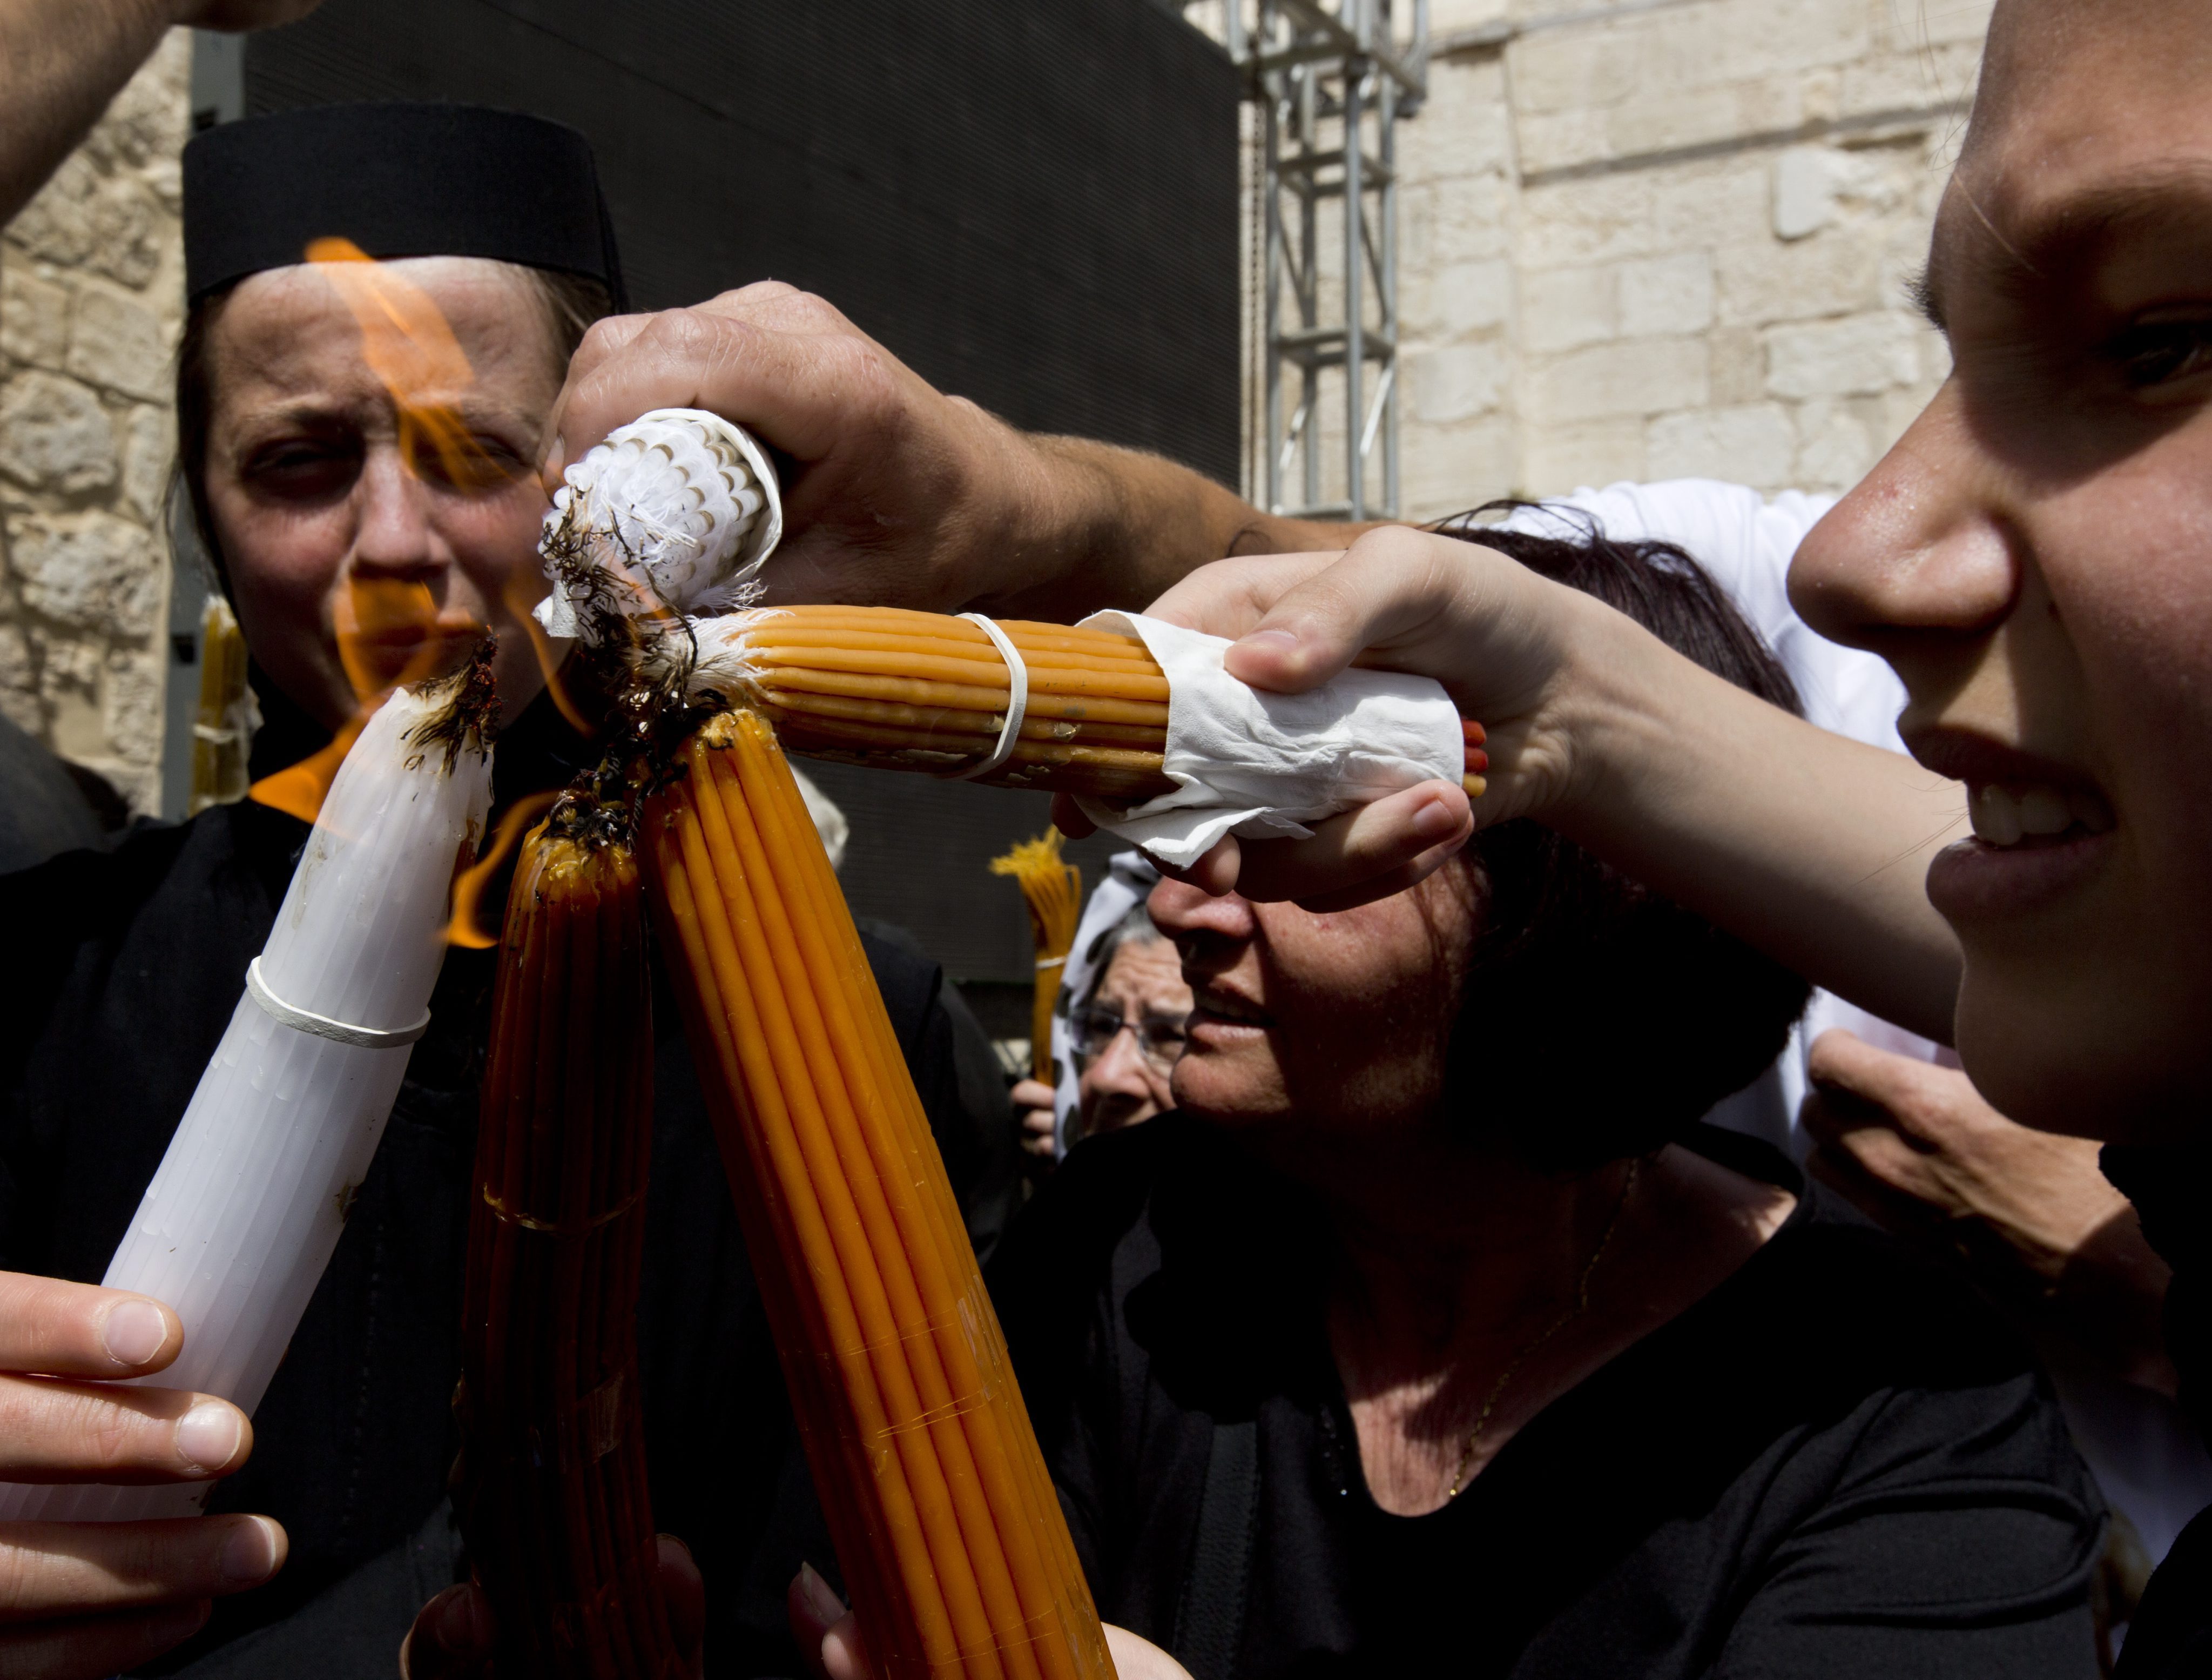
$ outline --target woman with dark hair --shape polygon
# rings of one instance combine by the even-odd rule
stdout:
[[[1332,915],[1163,883],[1150,909],[1180,950],[1196,1001],[1172,1085],[1181,1111],[1075,1153],[1010,1233],[993,1268],[994,1290],[1103,1616],[1165,1647],[1200,1678],[1342,1672],[1495,1675],[2093,1675],[2088,1587],[2100,1507],[2027,1351],[1946,1275],[1917,1263],[1761,1144],[1698,1125],[1699,1116],[1771,1061],[1808,995],[1796,976],[1547,830],[1520,822],[1492,829],[1417,888]],[[1677,549],[1480,530],[1485,543],[1625,612],[1699,665],[1778,706],[1795,708],[1790,681],[1706,576]]]

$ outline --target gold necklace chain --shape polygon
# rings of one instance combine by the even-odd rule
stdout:
[[[1456,1498],[1464,1488],[1475,1451],[1506,1388],[1525,1363],[1588,1308],[1591,1281],[1611,1242],[1639,1173],[1640,1160],[1632,1159],[1621,1190],[1609,1219],[1580,1275],[1573,1303],[1559,1314],[1536,1338],[1519,1351],[1495,1382],[1461,1451],[1446,1496],[1447,1500]]]

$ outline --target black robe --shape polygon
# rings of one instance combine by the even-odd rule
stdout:
[[[286,1526],[291,1558],[275,1583],[218,1605],[208,1630],[147,1671],[389,1680],[414,1610],[465,1567],[446,1501],[478,1083],[495,952],[449,953],[402,1091],[335,1255],[260,1408],[251,1462],[217,1489],[210,1509],[267,1513]],[[0,1035],[0,1269],[96,1281],[102,1276],[232,1013],[287,886],[307,826],[263,807],[220,807],[181,826],[141,828],[110,853],[72,852],[0,880],[0,917],[11,945]],[[769,1335],[673,1000],[657,979],[654,1136],[639,1334],[654,1519],[691,1545],[708,1583],[710,1674],[795,1673],[782,1624],[782,1590],[804,1554],[828,1561]],[[988,1047],[933,962],[863,930],[870,960],[979,1246],[988,1246],[1016,1202],[1015,1140]],[[504,789],[566,779],[524,732],[497,760]]]
[[[2179,1400],[2191,1421],[2212,1444],[2212,1223],[2203,1213],[2206,1184],[2212,1176],[2212,1142],[2182,1147],[2106,1147],[2100,1154],[2104,1172],[2136,1205],[2147,1239],[2174,1270],[2165,1310],[2166,1341],[2180,1380]],[[2118,1680],[2201,1680],[2212,1674],[2212,1508],[2206,1509],[2185,1527],[2149,1580],[2116,1667]]]

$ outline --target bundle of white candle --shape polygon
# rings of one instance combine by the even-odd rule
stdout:
[[[103,1281],[169,1303],[185,1331],[180,1357],[149,1385],[218,1394],[251,1413],[262,1397],[331,1255],[394,1103],[442,960],[449,890],[459,848],[481,839],[490,797],[490,753],[478,721],[489,707],[489,676],[481,659],[467,674],[392,694],[368,725],[339,771],[232,1019]],[[212,1483],[146,1487],[0,1485],[0,1519],[108,1520],[191,1514],[202,1507]]]

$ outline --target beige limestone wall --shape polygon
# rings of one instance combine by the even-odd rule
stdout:
[[[1843,490],[1864,473],[1923,403],[1947,366],[1942,344],[1905,301],[1972,92],[1988,0],[1675,0],[1586,9],[1437,0],[1431,105],[1403,133],[1406,511],[1437,514],[1492,493],[1548,494],[1613,479],[1716,475],[1770,489]]]
[[[161,509],[173,445],[170,364],[181,319],[182,275],[178,159],[188,130],[190,34],[178,29],[115,100],[102,121],[34,200],[0,233],[0,711],[64,755],[106,776],[138,813],[158,807],[168,562]]]
[[[1500,495],[1547,495],[1610,480],[1709,474],[1776,489],[1842,490],[1863,474],[1922,404],[1946,368],[1943,346],[1905,301],[1969,102],[1990,0],[1432,0],[1430,100],[1400,131],[1402,510],[1432,517]],[[1189,8],[1194,21],[1218,33],[1219,0]]]

